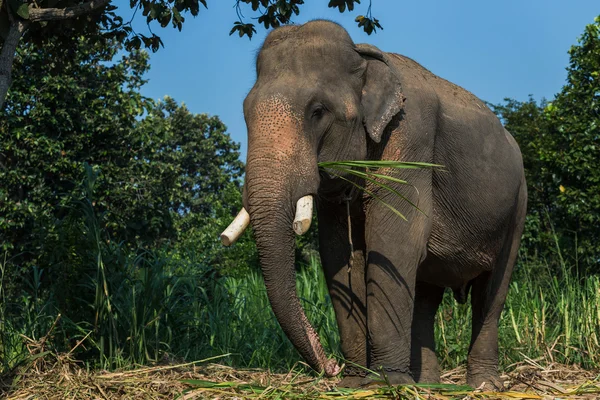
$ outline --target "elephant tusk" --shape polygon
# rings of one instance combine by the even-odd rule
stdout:
[[[220,236],[222,244],[225,246],[230,246],[237,241],[242,234],[246,229],[250,222],[250,217],[247,211],[243,207],[238,214],[232,222],[223,232]]]
[[[299,199],[296,206],[296,212],[293,224],[293,229],[296,234],[301,235],[307,232],[310,227],[311,222],[312,218],[313,206],[313,199],[311,195],[307,195]]]

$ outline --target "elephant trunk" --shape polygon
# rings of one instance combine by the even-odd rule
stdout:
[[[263,158],[259,165],[249,162],[247,172],[247,196],[249,212],[256,242],[268,297],[276,318],[286,335],[301,355],[312,368],[329,376],[335,376],[340,372],[340,368],[335,360],[327,359],[317,334],[307,319],[296,292],[296,276],[294,262],[295,236],[293,226],[296,202],[300,198],[304,198],[303,193],[294,196],[291,183],[289,178],[273,178],[273,171],[281,170],[273,165],[266,165]]]

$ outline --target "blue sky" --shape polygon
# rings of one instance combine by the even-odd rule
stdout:
[[[437,75],[465,88],[483,100],[497,104],[507,97],[525,101],[530,93],[537,99],[544,97],[551,99],[560,89],[565,81],[568,62],[568,50],[582,33],[585,25],[593,22],[595,16],[600,15],[600,2],[596,0],[505,0],[501,1],[471,0],[448,1],[373,0],[373,15],[379,19],[385,29],[369,36],[355,26],[354,17],[365,13],[369,0],[363,0],[352,13],[341,14],[335,9],[327,9],[328,0],[306,0],[295,23],[302,23],[315,18],[325,18],[343,24],[356,43],[366,42],[378,46],[381,50],[398,53],[411,57]],[[236,17],[233,0],[207,0],[209,10],[201,9],[198,17],[187,16],[181,32],[171,28],[153,27],[154,32],[161,36],[165,46],[151,56],[151,69],[147,76],[148,82],[142,92],[148,97],[159,99],[167,95],[185,104],[192,112],[218,115],[227,126],[233,139],[242,144],[242,161],[246,158],[246,129],[243,118],[242,102],[255,80],[254,61],[256,53],[267,33],[260,26],[252,41],[228,33]],[[120,13],[126,17],[131,15],[127,1],[119,0]],[[137,23],[134,28],[142,33],[148,33],[144,24]],[[249,8],[245,18],[250,21],[251,13]]]

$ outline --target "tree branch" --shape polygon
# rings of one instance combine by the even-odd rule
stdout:
[[[29,21],[34,22],[56,20],[62,20],[77,17],[86,14],[103,7],[110,3],[111,0],[92,0],[87,2],[70,7],[64,8],[33,8],[33,6],[29,6]]]

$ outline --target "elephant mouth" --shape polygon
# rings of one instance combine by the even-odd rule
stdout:
[[[325,180],[327,181],[332,180],[336,178],[336,176],[327,169],[325,168],[319,168],[319,175],[321,179],[321,180]]]
[[[322,169],[319,170],[322,185],[319,188],[319,197],[328,201],[336,203],[342,203],[349,200],[354,201],[358,196],[360,191],[358,189],[355,185],[362,186],[360,182],[356,182],[356,178],[352,175],[344,176],[341,177],[335,173],[331,173]]]

